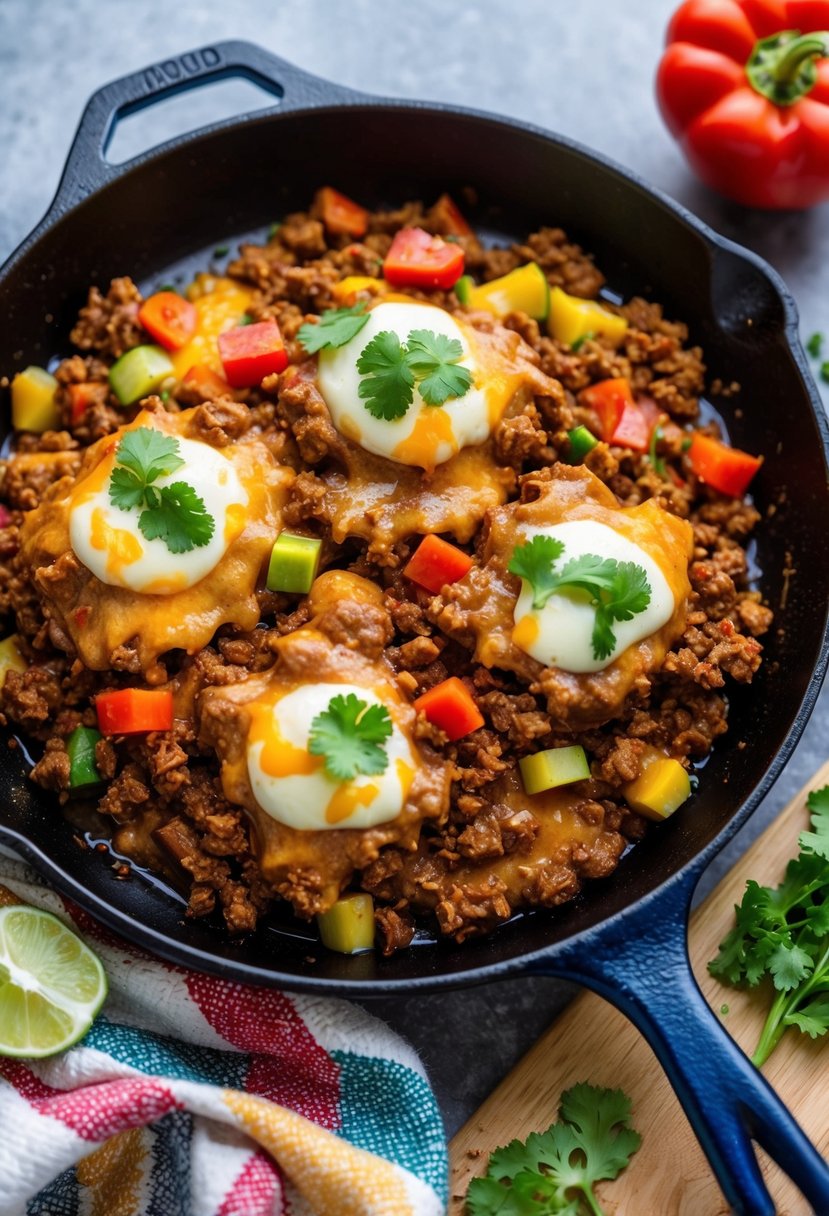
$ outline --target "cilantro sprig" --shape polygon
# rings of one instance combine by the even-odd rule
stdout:
[[[597,1182],[616,1178],[640,1146],[641,1137],[630,1125],[631,1101],[623,1092],[580,1083],[562,1094],[558,1122],[542,1133],[531,1133],[525,1142],[516,1140],[492,1153],[486,1176],[472,1180],[467,1194],[467,1213],[471,1216],[578,1216],[583,1213],[604,1216],[593,1189]]]
[[[468,369],[459,365],[464,353],[460,341],[429,330],[412,330],[404,344],[393,331],[383,331],[375,336],[362,351],[357,362],[357,368],[362,378],[357,389],[369,412],[376,418],[393,420],[404,416],[412,403],[415,385],[426,405],[439,406],[451,398],[463,397],[472,385],[472,376]]]
[[[795,1027],[814,1039],[829,1031],[829,785],[808,795],[812,830],[799,834],[799,855],[788,863],[784,879],[776,888],[762,886],[753,880],[748,881],[741,904],[735,908],[736,924],[720,945],[718,956],[708,965],[712,974],[730,984],[755,987],[765,978],[770,979],[776,993],[752,1059],[759,1066],[764,1063],[789,1027]]]
[[[312,720],[308,752],[325,758],[325,771],[337,781],[349,781],[359,774],[370,775],[381,775],[388,767],[388,756],[382,745],[392,735],[392,725],[387,707],[376,704],[370,705],[353,694],[333,696],[326,709]]]
[[[622,562],[592,554],[583,554],[570,559],[559,571],[555,567],[564,550],[563,542],[551,536],[536,535],[528,543],[515,547],[507,569],[528,582],[533,594],[532,605],[534,609],[542,609],[553,594],[563,590],[578,588],[590,594],[595,611],[595,621],[591,639],[595,660],[603,660],[609,657],[616,645],[613,622],[629,620],[646,609],[651,599],[651,590],[645,569],[636,563]]]
[[[324,349],[336,349],[346,344],[362,330],[369,318],[366,301],[359,301],[352,306],[329,310],[321,314],[319,321],[315,323],[307,322],[300,327],[297,336],[300,343],[308,354],[312,354]]]
[[[170,475],[185,465],[178,441],[152,428],[140,427],[126,433],[120,441],[115,453],[116,463],[109,482],[109,497],[114,505],[126,511],[142,508],[138,521],[138,527],[147,540],[162,539],[172,553],[182,553],[208,544],[215,530],[215,520],[206,510],[203,500],[189,484],[181,480],[161,487],[155,484],[160,477]]]

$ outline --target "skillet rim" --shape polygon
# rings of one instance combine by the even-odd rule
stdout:
[[[427,992],[471,986],[534,971],[538,972],[584,943],[610,933],[630,915],[643,913],[651,904],[668,902],[682,915],[703,869],[740,829],[772,787],[794,751],[814,707],[829,664],[829,609],[826,605],[818,658],[786,737],[750,794],[732,813],[709,842],[663,882],[606,917],[551,944],[457,972],[420,975],[414,978],[372,977],[365,979],[294,975],[215,955],[195,946],[179,943],[112,906],[63,870],[60,864],[20,833],[0,822],[0,842],[12,843],[21,856],[94,917],[129,940],[172,962],[242,982],[355,998],[395,995],[403,991]],[[47,232],[59,221],[106,188],[165,155],[190,150],[213,135],[245,125],[260,126],[299,115],[354,110],[427,112],[455,116],[533,136],[563,149],[600,168],[656,202],[679,224],[698,233],[713,253],[731,255],[753,266],[771,285],[782,306],[783,322],[779,329],[805,389],[812,417],[820,436],[824,470],[829,483],[829,424],[798,333],[798,312],[794,297],[777,271],[759,255],[714,230],[683,205],[605,155],[538,125],[469,107],[400,98],[373,97],[342,87],[288,65],[298,78],[323,87],[322,99],[294,105],[287,99],[279,105],[221,121],[175,137],[115,167],[106,166],[95,147],[83,149],[74,139],[54,199],[42,218],[0,267],[0,286]],[[106,167],[104,176],[85,197],[69,199],[75,184],[69,180],[68,168],[80,166],[87,155]]]

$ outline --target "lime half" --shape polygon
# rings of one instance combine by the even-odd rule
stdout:
[[[28,905],[13,905],[0,908],[0,1055],[25,1058],[45,1057],[64,1050],[84,1036],[106,997],[107,981],[101,962],[79,937],[52,914]]]

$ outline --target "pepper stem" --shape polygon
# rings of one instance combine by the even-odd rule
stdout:
[[[829,56],[829,32],[824,31],[802,34],[797,30],[787,30],[757,42],[746,66],[746,74],[751,85],[759,93],[781,107],[792,105],[808,94],[817,82],[816,59]]]

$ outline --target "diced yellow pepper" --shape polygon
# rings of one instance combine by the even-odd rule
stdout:
[[[566,747],[549,749],[519,759],[519,767],[526,794],[531,795],[590,777],[590,770],[584,748],[576,745]]]
[[[645,758],[643,771],[637,779],[623,787],[624,796],[631,809],[653,820],[664,820],[674,813],[691,795],[691,785],[689,775],[679,761],[656,754]]]
[[[383,294],[386,289],[385,281],[369,276],[358,276],[348,276],[334,285],[331,292],[340,304],[353,304],[358,293],[367,293],[374,296]]]
[[[346,954],[352,954],[373,949],[375,931],[373,898],[368,894],[356,893],[344,896],[335,902],[329,910],[317,916],[317,923],[323,944],[331,950]]]
[[[471,308],[485,310],[500,318],[512,312],[523,311],[533,318],[542,321],[548,317],[550,301],[550,288],[544,273],[536,263],[529,263],[495,279],[480,285],[473,285],[457,293],[462,302]]]
[[[550,307],[548,319],[548,329],[551,336],[570,347],[580,339],[590,335],[602,336],[614,345],[618,345],[622,340],[629,325],[624,318],[609,312],[595,301],[582,299],[568,295],[560,287],[553,287],[550,294]]]
[[[0,689],[5,682],[8,671],[12,670],[23,673],[29,666],[19,651],[18,637],[15,633],[0,641]]]
[[[59,414],[55,399],[55,395],[58,384],[54,376],[41,367],[29,366],[13,378],[11,387],[12,409],[12,422],[15,429],[39,433],[52,429],[56,429],[59,424]]]

